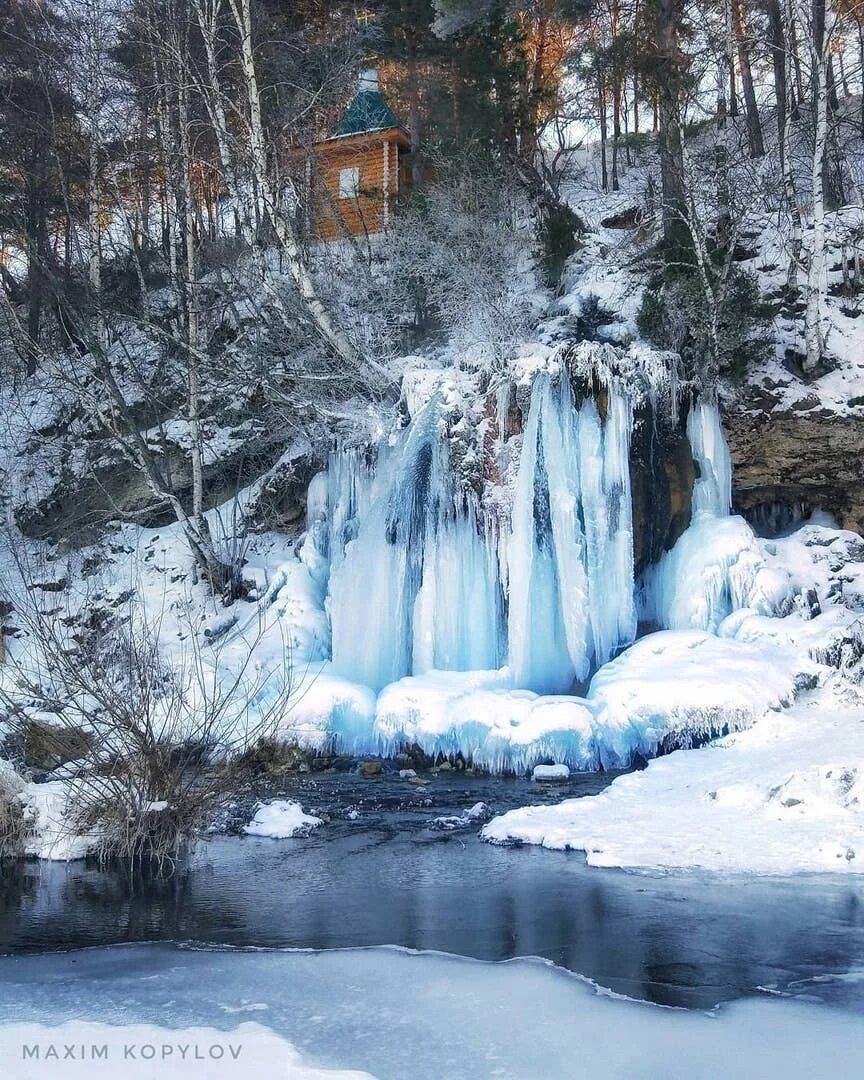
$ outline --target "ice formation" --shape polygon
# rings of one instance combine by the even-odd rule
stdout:
[[[577,408],[569,380],[541,374],[535,379],[513,487],[509,521],[504,521],[456,476],[450,458],[445,411],[434,395],[393,445],[380,448],[375,469],[355,450],[331,454],[325,511],[322,478],[312,482],[317,554],[329,559],[329,607],[335,670],[378,690],[402,677],[437,670],[463,671],[493,669],[507,663],[512,686],[547,693],[564,693],[636,636],[636,619],[629,461],[632,403],[622,386],[609,387],[605,420],[590,397]],[[320,575],[320,559],[311,559]]]
[[[353,753],[391,754],[412,743],[431,754],[462,755],[489,769],[527,769],[546,759],[578,768],[627,763],[636,752],[649,754],[690,722],[701,737],[726,727],[719,698],[707,712],[654,708],[633,720],[611,703],[611,679],[640,665],[613,659],[636,640],[640,623],[647,629],[699,632],[700,648],[684,657],[717,660],[703,640],[739,609],[766,616],[790,611],[793,581],[767,560],[749,525],[731,514],[731,463],[715,402],[697,398],[687,413],[686,430],[695,466],[691,522],[672,549],[640,574],[635,573],[630,443],[636,424],[653,423],[662,408],[673,419],[679,415],[677,384],[625,368],[626,355],[606,347],[601,355],[582,346],[570,360],[524,359],[519,383],[505,379],[484,396],[472,394],[431,370],[407,394],[410,420],[400,433],[370,449],[337,448],[309,489],[307,535],[300,554],[321,613],[326,611],[333,651],[320,648],[325,635],[316,627],[314,651],[299,655],[314,674],[289,723],[310,746],[332,737]],[[519,394],[524,427],[507,421]],[[716,646],[722,651],[754,651],[743,641]],[[594,674],[586,697],[576,696]]]

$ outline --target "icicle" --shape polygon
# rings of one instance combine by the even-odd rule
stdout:
[[[407,674],[438,668],[456,670],[497,667],[502,656],[501,601],[494,533],[480,529],[476,500],[456,495],[446,441],[442,436],[440,404],[434,399],[421,412],[378,470],[367,509],[331,573],[329,607],[333,630],[333,660],[338,672],[378,689]]]
[[[730,613],[748,605],[755,595],[763,558],[753,531],[742,518],[730,516],[731,496],[731,460],[716,405],[699,402],[691,408],[687,423],[687,433],[699,474],[693,486],[691,524],[670,551],[644,574],[641,593],[642,619],[664,629],[699,629],[714,632]]]
[[[602,425],[594,402],[589,400],[581,407],[579,417],[580,477],[585,525],[593,653],[596,664],[605,663],[621,645],[630,643],[635,637],[637,625],[634,598],[632,511],[629,469],[629,448],[632,411],[629,401],[619,392],[609,389],[606,424]]]
[[[722,430],[718,406],[700,401],[691,408],[687,423],[687,434],[700,475],[694,484],[693,497],[693,515],[706,514],[716,517],[724,517],[730,513],[732,473],[731,458]]]
[[[551,410],[549,378],[543,374],[535,380],[527,424],[525,428],[512,514],[512,526],[508,549],[509,611],[509,664],[515,685],[550,693],[570,690],[575,674],[567,646],[567,639],[560,599],[560,588],[554,539],[548,475],[546,469],[546,413]]]

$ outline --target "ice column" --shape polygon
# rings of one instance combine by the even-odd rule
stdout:
[[[700,401],[691,407],[687,423],[687,433],[693,455],[700,474],[694,484],[692,506],[693,518],[703,513],[716,517],[724,517],[730,513],[732,477],[731,458],[721,425],[719,411],[716,405]]]
[[[494,543],[479,521],[476,500],[455,488],[439,402],[432,400],[379,463],[365,512],[355,518],[342,509],[343,524],[333,529],[345,537],[344,551],[332,554],[328,606],[332,625],[334,666],[342,674],[378,689],[404,675],[439,668],[458,670],[497,667],[502,657],[501,602]],[[351,494],[351,484],[338,484],[344,502],[361,501]]]
[[[523,442],[512,515],[512,530],[508,546],[509,616],[509,661],[515,685],[549,693],[563,692],[587,675],[593,662],[602,663],[621,645],[634,640],[636,629],[634,597],[632,519],[629,471],[629,445],[632,414],[626,397],[610,388],[605,425],[593,401],[588,401],[576,412],[568,379],[562,377],[555,387],[545,374],[535,381]]]

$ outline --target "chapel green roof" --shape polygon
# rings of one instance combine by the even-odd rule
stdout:
[[[349,106],[336,130],[334,137],[342,137],[384,130],[399,126],[397,120],[382,96],[377,89],[361,89]]]

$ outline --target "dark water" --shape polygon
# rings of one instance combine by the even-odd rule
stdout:
[[[252,946],[327,949],[387,944],[453,953],[488,960],[539,955],[627,995],[666,1004],[705,1007],[770,987],[864,1010],[864,980],[825,978],[864,970],[864,887],[852,880],[819,876],[778,879],[690,874],[646,875],[588,868],[579,854],[493,847],[477,840],[477,825],[448,831],[432,826],[432,819],[484,800],[496,811],[541,798],[556,800],[561,794],[512,781],[462,778],[436,781],[427,789],[407,789],[404,782],[336,777],[295,782],[287,792],[330,820],[309,838],[279,841],[221,836],[204,845],[171,879],[146,879],[82,864],[27,863],[4,867],[0,881],[0,952],[29,952],[126,942],[169,940]],[[591,777],[575,780],[567,795],[599,790],[610,778]]]

